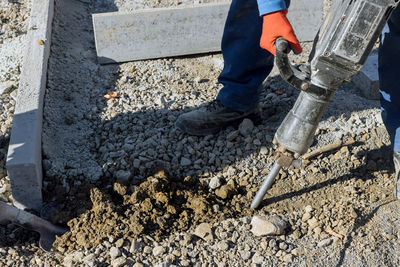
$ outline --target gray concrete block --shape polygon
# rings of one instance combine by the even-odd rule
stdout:
[[[97,54],[100,63],[107,63],[175,56],[201,53],[219,51],[223,26],[223,22],[226,18],[229,6],[226,4],[211,4],[197,7],[160,8],[154,9],[136,11],[131,13],[121,13],[117,12],[100,14],[93,15],[93,20]]]
[[[368,99],[375,100],[380,100],[379,85],[378,60],[378,53],[374,51],[368,58],[365,64],[362,69],[358,74],[353,77],[352,82],[359,91],[360,91],[361,95]]]
[[[220,51],[223,30],[230,3],[206,4],[188,7],[161,8],[142,10],[127,13],[117,12],[98,14],[93,14],[93,21],[98,59],[101,64],[108,63],[176,56]],[[317,0],[300,0],[292,2],[288,16],[298,36],[301,41],[309,41],[313,40],[318,30],[322,15],[323,1]]]
[[[318,31],[322,21],[323,10],[324,6],[324,1],[318,0],[296,0],[292,1],[287,16],[300,42],[314,41],[316,35]]]
[[[54,10],[54,0],[41,0],[32,2],[31,16],[27,36],[27,41],[17,98],[6,165],[11,184],[12,194],[14,201],[14,205],[20,208],[26,208],[38,210],[42,207],[42,176],[41,153],[41,138],[43,106],[43,100],[46,84],[48,58],[50,53],[51,29]]]

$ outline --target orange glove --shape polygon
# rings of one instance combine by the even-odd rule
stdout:
[[[263,15],[263,24],[262,33],[260,41],[260,46],[275,55],[275,42],[278,37],[282,37],[287,40],[292,48],[293,49],[300,53],[302,52],[302,48],[299,42],[289,21],[286,16],[288,10],[283,10],[274,12]]]

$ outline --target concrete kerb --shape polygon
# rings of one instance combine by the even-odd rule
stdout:
[[[54,0],[35,0],[32,4],[31,14],[27,36],[27,41],[20,79],[12,129],[6,165],[11,184],[12,194],[15,206],[23,209],[27,208],[36,210],[40,210],[42,203],[42,165],[41,142],[43,111],[43,103],[47,77],[47,66],[50,53],[51,30],[54,12]]]
[[[166,57],[187,55],[220,51],[224,26],[230,5],[230,1],[226,2],[175,7],[146,9],[129,12],[114,12],[97,14],[93,14],[93,23],[98,60],[100,64],[104,64]],[[299,0],[292,2],[288,16],[295,30],[300,41],[313,41],[317,33],[323,12],[323,1],[317,0]]]
[[[361,95],[368,99],[375,100],[380,100],[379,84],[378,61],[378,52],[374,51],[368,58],[365,64],[362,69],[358,74],[353,77],[352,82],[359,91],[360,91]]]

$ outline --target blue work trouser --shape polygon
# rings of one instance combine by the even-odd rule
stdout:
[[[400,152],[400,6],[393,13],[388,23],[389,31],[384,33],[379,51],[379,77],[380,81],[381,103],[382,117],[390,136],[392,146],[395,152]]]
[[[259,42],[262,30],[262,19],[259,14],[256,0],[233,0],[228,15],[224,31],[222,42],[222,51],[225,63],[224,68],[219,77],[219,82],[224,85],[216,98],[225,106],[240,111],[245,112],[253,109],[258,105],[261,89],[261,85],[272,69],[273,65],[273,55],[259,47]],[[381,45],[379,55],[379,66],[382,114],[383,120],[388,130],[395,151],[400,152],[400,81],[397,79],[400,78],[400,6],[392,15],[389,22],[389,32],[384,34],[383,44]]]
[[[222,51],[224,59],[224,68],[219,77],[219,82],[224,85],[217,98],[224,106],[240,111],[245,112],[254,109],[258,104],[261,91],[261,85],[272,69],[274,61],[272,54],[260,47],[259,43],[262,30],[262,17],[260,17],[256,0],[233,0],[231,4],[227,19],[225,26],[222,42]]]

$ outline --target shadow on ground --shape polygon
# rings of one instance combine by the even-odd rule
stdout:
[[[219,197],[212,191],[208,190],[203,178],[206,174],[220,172],[239,162],[246,162],[247,166],[253,166],[260,170],[268,166],[267,157],[271,156],[271,152],[260,161],[255,158],[258,154],[261,146],[270,149],[273,135],[285,115],[291,108],[298,93],[292,88],[281,86],[289,99],[274,103],[264,102],[263,109],[264,120],[250,139],[240,135],[227,143],[226,136],[234,129],[228,129],[217,135],[204,137],[190,137],[178,131],[173,125],[178,115],[198,107],[188,107],[184,109],[172,109],[169,102],[163,107],[150,108],[146,107],[139,111],[114,114],[110,119],[101,116],[107,107],[107,102],[99,103],[102,94],[115,88],[119,77],[119,65],[96,66],[97,71],[85,70],[80,72],[77,67],[81,64],[81,55],[89,51],[94,54],[94,41],[92,36],[89,43],[78,46],[81,42],[79,33],[72,34],[68,24],[70,17],[87,13],[88,9],[82,10],[82,6],[75,6],[71,9],[56,12],[60,19],[54,26],[55,38],[69,40],[65,45],[52,46],[52,57],[62,58],[54,63],[53,68],[79,76],[79,81],[92,81],[78,88],[76,81],[72,79],[59,82],[55,87],[63,87],[47,93],[50,98],[59,98],[64,106],[53,116],[59,119],[54,122],[60,125],[70,125],[72,133],[87,130],[92,131],[80,146],[78,140],[59,140],[56,132],[59,128],[54,128],[53,136],[48,130],[46,144],[56,151],[60,142],[78,142],[75,148],[97,155],[96,160],[101,167],[103,175],[95,182],[89,182],[81,173],[67,177],[45,174],[44,195],[46,202],[56,201],[61,203],[61,208],[54,216],[55,222],[62,223],[73,220],[72,226],[85,226],[88,232],[104,232],[112,235],[117,230],[106,226],[126,225],[138,227],[133,230],[126,229],[116,233],[121,238],[144,233],[150,235],[157,233],[158,238],[172,231],[184,230],[195,226],[199,223],[221,220],[227,217],[239,218],[253,213],[247,209],[259,183],[253,177],[262,177],[261,173],[245,175],[235,180],[234,190],[226,183],[226,198]],[[290,205],[290,198],[306,195],[331,185],[342,183],[360,175],[365,181],[375,179],[374,175],[368,172],[364,164],[346,174],[317,182],[296,191],[289,185],[286,191],[274,196],[269,196],[264,201],[264,210],[272,209],[276,203]],[[376,107],[378,102],[372,101],[367,105],[356,105],[350,110],[348,101],[342,93],[338,92],[339,97],[328,109],[326,116],[349,116],[350,112]],[[87,105],[101,106],[100,110],[88,118],[83,114],[84,119],[91,123],[88,129],[79,129],[82,125],[76,124],[76,116],[81,108],[72,99],[81,95],[88,96]],[[275,90],[284,83],[279,76],[270,77],[263,94],[263,99],[267,98],[267,93]],[[127,136],[133,149],[120,154],[121,140],[115,136]],[[123,182],[113,174],[120,169],[128,169],[131,174]],[[74,237],[80,242],[80,246],[70,245],[72,249],[84,246],[88,236],[74,232]],[[188,166],[178,167],[182,157],[188,157],[194,160]],[[106,145],[117,149],[109,149],[115,157],[99,152],[100,148]],[[104,228],[93,229],[87,213],[96,217],[96,226],[104,226]],[[100,95],[92,96],[93,86],[105,86],[99,89]],[[96,75],[106,79],[108,84],[98,84]],[[66,165],[65,170],[73,172],[76,166]],[[388,147],[381,150],[367,152],[385,154]],[[254,145],[253,139],[259,139],[261,145]],[[377,171],[387,170],[387,166],[380,166]],[[67,59],[62,59],[67,51],[71,56]],[[64,7],[66,4],[59,0],[56,4]],[[164,175],[160,175],[159,170],[167,170]],[[139,82],[132,83],[132,88],[137,87]],[[85,18],[85,23],[90,24],[90,18]],[[134,162],[140,158],[140,165]],[[141,229],[140,225],[149,227]],[[145,132],[145,128],[153,131]],[[72,138],[80,139],[80,135]],[[52,125],[44,125],[48,128]]]

